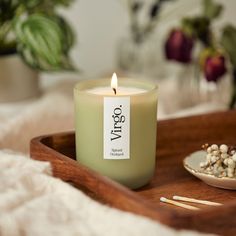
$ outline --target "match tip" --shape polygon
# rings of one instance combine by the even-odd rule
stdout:
[[[165,197],[161,197],[160,200],[162,202],[166,202],[166,198]]]

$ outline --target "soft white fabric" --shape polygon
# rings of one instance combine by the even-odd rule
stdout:
[[[0,148],[8,148],[16,151],[27,152],[29,151],[29,140],[33,137],[45,134],[66,131],[74,129],[73,120],[73,101],[72,97],[73,91],[73,86],[75,82],[70,82],[66,83],[62,82],[59,85],[47,90],[40,98],[31,101],[27,101],[15,104],[4,104],[0,105]]]
[[[80,235],[84,236],[105,235],[113,236],[118,235],[130,236],[135,235],[198,235],[198,233],[184,232],[178,232],[151,220],[104,206],[92,200],[80,191],[61,181],[52,177],[49,163],[33,161],[23,155],[0,151],[0,236],[51,235]],[[32,137],[43,134],[64,131],[73,129],[73,105],[72,92],[74,81],[59,82],[57,85],[49,89],[38,99],[14,104],[0,104],[0,149],[9,149],[26,153],[29,151],[29,142]],[[166,110],[168,98],[165,100],[164,96],[160,94],[159,105],[159,117],[161,118],[193,114],[213,110],[225,109],[225,107],[215,105],[207,104],[181,111],[175,114],[171,113],[171,109]]]
[[[94,236],[99,235],[106,236],[116,236],[125,235],[129,236],[158,235],[164,235],[168,236],[175,235],[199,235],[198,233],[183,231],[178,232],[158,223],[143,217],[138,216],[107,207],[98,203],[86,196],[81,192],[60,180],[50,176],[51,172],[50,163],[35,161],[18,154],[0,151],[0,236],[24,236],[28,235],[39,236],[55,235],[60,236],[80,235],[85,236]]]

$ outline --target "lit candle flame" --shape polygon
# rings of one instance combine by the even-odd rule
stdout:
[[[116,73],[113,73],[111,81],[111,88],[113,89],[115,96],[117,92],[118,82],[118,81]]]

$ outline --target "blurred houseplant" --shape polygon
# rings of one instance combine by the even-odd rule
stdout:
[[[129,26],[129,32],[128,36],[121,39],[118,45],[117,54],[117,59],[118,67],[123,71],[131,73],[139,73],[151,76],[156,77],[160,70],[157,70],[157,65],[160,61],[158,43],[160,40],[154,33],[157,28],[157,26],[159,19],[160,13],[162,9],[166,2],[170,2],[172,0],[155,0],[151,1],[141,0],[125,0],[128,9],[130,25]]]
[[[216,3],[212,0],[202,0],[202,13],[196,16],[183,18],[180,27],[171,30],[165,44],[165,54],[167,59],[181,63],[184,65],[195,64],[195,72],[196,70],[195,76],[199,83],[203,81],[200,75],[203,74],[204,80],[206,84],[213,84],[216,89],[218,85],[227,71],[232,75],[232,95],[229,104],[230,109],[236,107],[236,47],[235,49],[236,42],[236,28],[231,25],[226,25],[220,31],[218,36],[213,29],[213,23],[221,14],[224,7],[220,4]],[[200,50],[197,51],[197,55],[194,55],[194,50],[197,46],[197,44],[200,44]],[[214,96],[220,96],[219,91]],[[190,80],[190,78],[185,78],[186,80]],[[187,81],[183,81],[183,83],[187,83]]]
[[[74,68],[69,57],[69,52],[74,42],[74,35],[69,25],[63,17],[57,12],[57,7],[68,7],[72,0],[1,0],[0,3],[0,101],[11,101],[25,98],[33,96],[39,92],[38,85],[38,71],[50,71],[73,70]]]

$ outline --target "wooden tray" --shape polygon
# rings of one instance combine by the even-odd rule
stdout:
[[[236,235],[236,191],[225,190],[211,187],[202,182],[191,175],[183,168],[182,161],[186,155],[196,150],[200,149],[201,145],[207,142],[220,144],[222,143],[231,144],[236,143],[236,111],[217,113],[192,117],[162,121],[158,122],[157,135],[157,167],[155,175],[152,181],[146,186],[135,191],[133,191],[91,170],[75,161],[75,137],[73,132],[45,136],[34,138],[31,142],[31,155],[34,159],[51,162],[54,176],[58,177],[65,181],[69,182],[93,198],[101,202],[120,209],[149,217],[175,228],[195,229],[196,230],[227,235]],[[205,207],[200,211],[194,211],[186,210],[159,202],[161,196],[170,198],[174,195],[178,195],[215,201],[225,204],[219,207]]]

